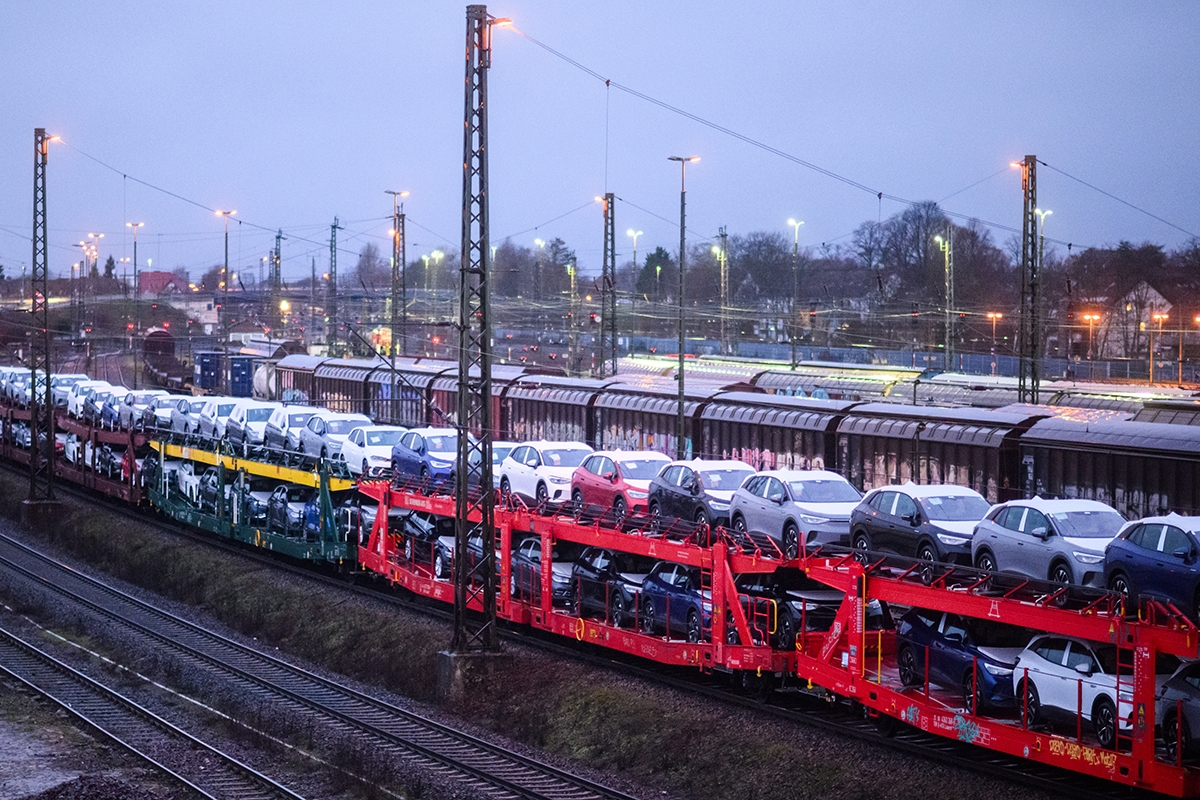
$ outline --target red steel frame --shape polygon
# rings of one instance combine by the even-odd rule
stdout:
[[[787,652],[764,645],[726,643],[726,618],[738,628],[738,642],[753,643],[746,613],[754,604],[738,592],[733,578],[740,573],[770,573],[786,563],[767,554],[742,552],[719,531],[712,532],[704,546],[647,532],[622,532],[565,516],[543,516],[526,508],[497,508],[498,617],[664,664],[785,674],[858,702],[875,714],[895,718],[929,733],[1066,769],[1178,797],[1200,797],[1200,771],[1155,759],[1155,659],[1160,653],[1193,659],[1200,656],[1200,630],[1174,609],[1151,603],[1140,619],[1126,619],[1121,605],[1105,598],[1082,608],[1058,607],[1059,592],[1048,594],[1018,585],[1003,591],[993,590],[985,579],[949,587],[941,576],[861,562],[849,556],[825,556],[816,551],[786,564],[804,570],[808,576],[845,594],[829,633],[798,632],[795,651]],[[929,609],[1114,645],[1132,654],[1133,681],[1118,674],[1118,716],[1129,724],[1121,727],[1116,751],[1084,743],[1081,720],[1075,736],[1026,729],[1020,711],[1016,719],[992,717],[957,707],[926,686],[905,688],[885,679],[884,659],[895,649],[890,632],[865,630],[867,604],[873,601]],[[552,605],[550,556],[557,541],[600,547],[696,567],[711,577],[712,611],[708,640],[697,644],[613,626]],[[453,603],[453,583],[435,579],[428,568],[406,563],[401,542],[387,531],[387,510],[395,506],[450,517],[454,512],[454,498],[392,487],[387,481],[360,482],[361,494],[380,504],[368,542],[359,549],[359,566],[421,595]],[[529,602],[512,596],[510,577],[513,531],[534,533],[542,541],[541,591]],[[1131,709],[1121,699],[1128,689],[1133,698]]]

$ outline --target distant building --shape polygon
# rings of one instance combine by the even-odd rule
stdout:
[[[186,280],[171,272],[159,271],[142,271],[139,275],[139,288],[142,295],[162,296],[167,295],[182,294],[186,286]]]

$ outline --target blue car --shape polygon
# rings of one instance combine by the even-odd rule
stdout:
[[[1012,676],[1016,660],[1033,636],[1032,632],[1021,628],[961,617],[957,614],[914,608],[900,618],[896,631],[898,664],[901,681],[907,686],[921,686],[925,682],[927,653],[929,682],[961,694],[964,708],[975,714],[986,708],[1016,708]]]
[[[1118,536],[1108,544],[1105,551],[1104,578],[1107,587],[1134,600],[1141,596],[1168,601],[1195,619],[1200,613],[1200,518],[1172,514],[1167,516],[1151,517],[1127,524]]]
[[[644,633],[651,634],[664,630],[668,638],[685,638],[690,642],[699,643],[703,638],[704,632],[711,629],[711,591],[701,589],[699,568],[659,561],[651,570],[642,583],[640,624]]]
[[[391,462],[394,476],[401,481],[414,478],[434,484],[453,483],[455,476],[455,463],[457,455],[457,431],[452,428],[418,428],[405,433],[392,448]],[[478,479],[478,472],[472,471],[473,475]]]

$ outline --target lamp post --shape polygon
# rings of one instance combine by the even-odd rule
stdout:
[[[676,458],[682,460],[686,454],[685,431],[685,349],[684,326],[684,282],[686,247],[686,164],[700,161],[700,156],[683,157],[673,156],[667,160],[678,162],[681,168],[680,217],[680,242],[678,264],[678,296],[677,300],[678,320],[678,396]]]
[[[992,365],[992,375],[996,375],[996,347],[997,339],[996,328],[998,320],[1003,318],[1002,312],[987,312],[986,317],[991,321],[992,329],[992,342],[991,347]]]
[[[791,346],[791,366],[794,371],[798,366],[797,352],[797,338],[799,330],[799,293],[800,287],[798,267],[798,238],[800,226],[804,225],[804,221],[798,221],[794,219],[788,219],[788,225],[794,229],[794,243],[792,257],[792,268],[793,286],[791,315],[791,334],[789,338]]]
[[[534,242],[538,250],[538,254],[535,271],[535,277],[533,289],[533,297],[535,313],[535,328],[542,329],[541,317],[542,283],[544,250],[546,242],[539,238],[535,238]]]
[[[1088,322],[1089,330],[1089,341],[1087,358],[1089,362],[1089,380],[1094,380],[1093,348],[1093,336],[1095,323],[1099,321],[1100,317],[1099,313],[1084,313],[1083,318]]]
[[[224,218],[224,263],[220,285],[223,289],[222,301],[220,305],[220,313],[218,321],[218,333],[228,339],[228,294],[229,290],[228,241],[229,217],[236,214],[236,210],[222,211],[217,209],[215,215]],[[226,394],[229,394],[229,387],[227,381],[225,384]],[[229,369],[227,364],[223,374],[228,374]],[[222,342],[223,347],[226,342]]]
[[[655,267],[656,282],[655,303],[661,303],[661,288],[660,281],[662,266],[657,264]]]
[[[127,222],[126,226],[133,229],[133,277],[134,299],[135,333],[135,338],[140,337],[140,288],[138,258],[138,230],[146,224],[143,222]],[[138,382],[140,367],[140,356],[134,352],[134,389],[138,389]]]
[[[720,290],[719,308],[720,352],[722,356],[727,355],[726,340],[727,336],[725,311],[727,302],[727,283],[726,252],[724,246],[713,245],[711,249],[718,258]]]
[[[1155,358],[1154,339],[1154,330],[1152,325],[1149,334],[1149,384],[1154,385],[1154,362]],[[1158,323],[1158,330],[1160,342],[1162,335],[1162,324],[1170,317],[1165,313],[1154,313],[1151,318]]]
[[[953,347],[953,307],[954,303],[953,274],[952,228],[948,223],[946,237],[938,235],[933,237],[944,255],[945,272],[944,343],[944,369],[948,372],[952,370]]]
[[[641,235],[645,232],[639,230],[637,231],[631,228],[627,230],[627,235],[633,239],[633,262],[636,269],[637,265],[637,238]]]
[[[409,195],[408,191],[384,190],[393,197],[392,262],[392,290],[390,322],[391,344],[390,348],[393,371],[397,352],[397,322],[399,317],[401,328],[401,354],[407,354],[407,302],[406,279],[404,272],[406,254],[405,227],[405,219],[403,209],[403,198]]]

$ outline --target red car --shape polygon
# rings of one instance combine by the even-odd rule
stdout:
[[[670,463],[670,458],[662,453],[625,451],[602,451],[590,454],[572,474],[572,498],[576,508],[592,505],[605,509],[612,508],[619,516],[634,511],[646,511],[649,483],[664,466]]]

